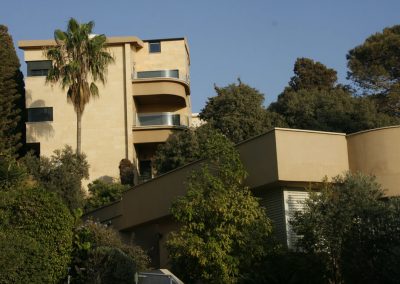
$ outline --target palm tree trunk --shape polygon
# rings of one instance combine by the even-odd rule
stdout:
[[[77,154],[81,154],[81,121],[82,113],[79,111],[77,111],[77,145],[76,152]]]

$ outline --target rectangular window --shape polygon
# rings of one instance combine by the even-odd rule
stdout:
[[[147,71],[137,72],[137,77],[138,79],[147,78],[179,78],[179,70],[159,70],[155,71]]]
[[[157,42],[149,42],[149,52],[152,53],[157,53],[161,52],[161,42],[159,41],[155,41]]]
[[[296,249],[296,243],[300,237],[295,234],[290,223],[290,219],[293,218],[293,214],[297,211],[302,211],[305,207],[304,201],[309,198],[309,193],[306,191],[297,191],[283,190],[284,203],[284,207],[286,226],[287,241],[287,245],[289,249]]]
[[[51,67],[52,64],[51,61],[47,60],[45,61],[30,61],[26,62],[27,64],[27,76],[47,76],[48,72],[48,71]]]
[[[27,121],[30,122],[36,122],[53,121],[53,108],[51,107],[41,107],[39,108],[28,108],[27,111]]]

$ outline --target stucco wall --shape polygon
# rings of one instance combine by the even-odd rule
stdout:
[[[97,83],[99,90],[99,98],[92,99],[86,106],[82,119],[82,150],[87,156],[90,166],[90,180],[105,176],[118,177],[119,173],[118,166],[121,159],[125,157],[126,146],[125,134],[125,118],[124,63],[123,46],[113,46],[109,48],[116,62],[109,66],[108,71],[107,84]],[[50,156],[54,150],[62,147],[67,144],[76,147],[76,116],[72,104],[67,103],[66,90],[62,90],[58,85],[45,85],[45,77],[26,77],[26,84],[27,97],[26,102],[27,108],[45,106],[53,107],[53,122],[41,122],[27,123],[27,142],[41,142],[41,155]],[[25,57],[30,60],[42,60],[42,53],[35,50],[25,52]]]
[[[347,139],[349,152],[349,159],[350,169],[353,171],[360,171],[367,174],[371,174],[376,176],[377,180],[387,192],[385,193],[389,196],[400,195],[400,126],[393,127],[390,127],[361,132],[352,135],[348,135]]]
[[[191,112],[190,107],[189,84],[173,79],[165,79],[158,83],[145,83],[146,79],[141,83],[136,84],[132,82],[132,74],[134,70],[139,71],[178,69],[182,78],[186,79],[189,73],[189,65],[186,40],[182,39],[161,42],[162,53],[149,53],[147,44],[134,37],[124,38],[108,38],[108,49],[113,55],[116,62],[109,66],[106,84],[97,83],[100,95],[98,99],[93,99],[86,106],[82,119],[82,150],[87,156],[90,167],[90,180],[105,177],[118,178],[119,174],[118,166],[121,159],[126,158],[136,162],[137,155],[135,151],[134,143],[153,142],[164,142],[172,132],[163,128],[153,133],[156,139],[148,139],[148,132],[139,134],[137,141],[132,129],[135,125],[136,115],[136,105],[134,99],[135,84],[142,95],[151,96],[173,95],[176,100],[168,100],[168,106],[165,111],[171,111],[181,114],[181,122],[186,125]],[[59,149],[67,144],[76,147],[76,115],[72,105],[67,103],[66,94],[57,84],[53,86],[45,83],[45,77],[27,77],[25,82],[27,94],[26,107],[53,107],[53,122],[37,122],[27,123],[27,142],[40,142],[41,155],[50,156],[55,149]],[[42,50],[44,45],[55,45],[54,41],[48,40],[40,41],[20,41],[20,47],[24,49],[25,61],[46,60]],[[146,112],[159,112],[162,108],[159,104],[152,102],[142,108]]]
[[[280,181],[316,182],[320,182],[326,176],[330,178],[349,170],[347,154],[347,146],[345,134],[301,130],[285,129],[276,129],[276,148],[278,164],[278,175]]]
[[[157,53],[149,53],[149,44],[145,41],[143,48],[138,51],[136,55],[136,63],[134,67],[136,72],[144,71],[167,70],[171,70],[178,69],[180,79],[185,80],[189,76],[188,69],[188,63],[187,58],[188,54],[186,48],[186,40],[173,40],[169,41],[161,41],[161,52]]]

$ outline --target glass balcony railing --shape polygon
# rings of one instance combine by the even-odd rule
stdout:
[[[132,79],[140,79],[159,78],[172,78],[181,80],[186,82],[189,83],[189,76],[187,75],[181,74],[178,69],[173,69],[175,70],[163,70],[147,71],[143,71],[133,72],[132,75]]]
[[[147,78],[178,78],[179,80],[179,70],[159,70],[155,71],[145,71],[137,72],[136,74],[136,78],[140,79]]]
[[[186,126],[188,125],[187,121],[184,120],[184,116],[179,115],[181,114],[177,114],[166,112],[162,112],[164,113],[147,113],[137,114],[136,122],[136,126]]]

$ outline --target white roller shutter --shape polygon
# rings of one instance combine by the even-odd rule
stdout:
[[[294,212],[303,210],[304,207],[303,202],[309,197],[309,193],[305,191],[292,191],[284,190],[284,200],[285,214],[286,230],[287,244],[289,249],[294,249],[298,237],[292,230],[291,225],[290,227],[289,220],[293,217]]]

